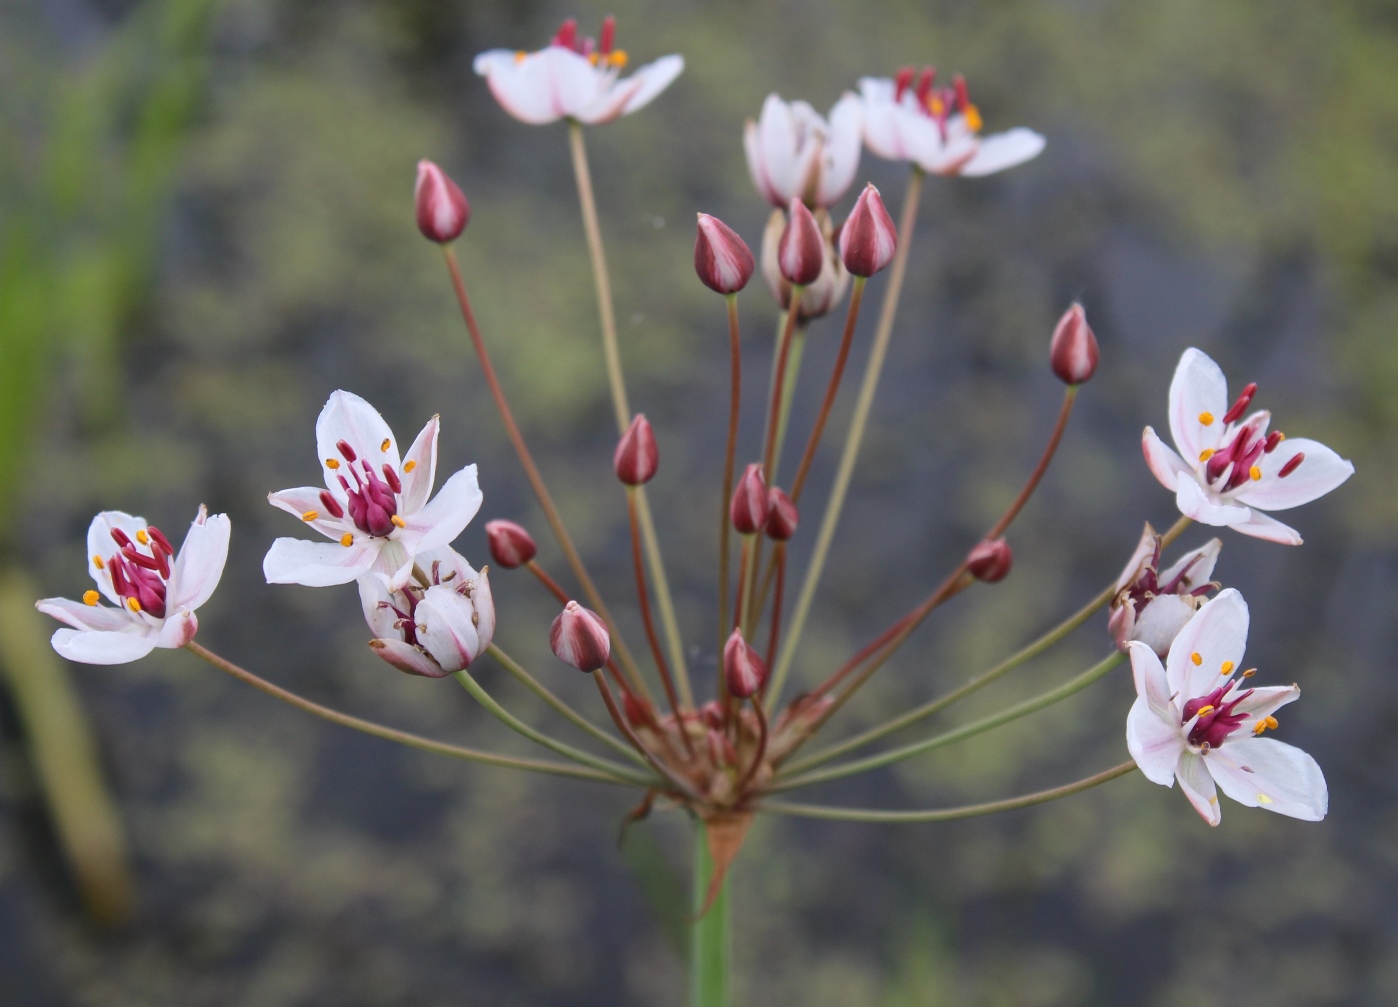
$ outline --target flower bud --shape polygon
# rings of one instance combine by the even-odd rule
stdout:
[[[643,414],[637,414],[620,440],[614,454],[614,469],[619,480],[627,486],[638,486],[649,482],[655,474],[658,467],[658,450],[651,425]]]
[[[815,217],[800,199],[794,197],[789,204],[787,222],[779,240],[777,260],[781,274],[790,283],[802,286],[810,285],[820,276],[824,260],[824,242],[820,227]]]
[[[786,541],[793,537],[799,523],[799,515],[796,505],[782,489],[774,487],[769,492],[770,514],[765,527],[767,536],[776,541]]]
[[[972,549],[966,559],[967,570],[977,579],[986,582],[996,582],[1004,578],[1010,571],[1013,560],[1012,550],[1004,538],[984,540]]]
[[[445,244],[455,240],[462,232],[469,221],[470,211],[469,203],[460,188],[434,162],[424,159],[419,161],[415,191],[416,215],[418,226],[423,235],[434,242]]]
[[[730,505],[730,517],[734,528],[741,534],[755,534],[766,527],[771,512],[771,503],[765,482],[762,465],[755,463],[748,465],[739,481]]]
[[[535,542],[527,531],[520,525],[504,519],[497,519],[486,523],[485,528],[490,553],[494,561],[503,568],[512,569],[530,563],[537,553],[537,547]]]
[[[740,629],[735,628],[725,644],[723,655],[723,664],[726,684],[730,695],[740,699],[750,698],[762,688],[767,678],[767,667],[756,651],[745,640]]]
[[[747,285],[755,269],[755,261],[751,251],[738,234],[717,218],[699,212],[695,251],[695,269],[700,280],[712,290],[725,295],[736,293]]]
[[[802,289],[797,311],[798,325],[829,313],[842,299],[848,288],[850,276],[839,256],[834,238],[833,227],[827,211],[819,210],[814,214],[821,227],[824,244],[824,260],[821,273],[815,282]],[[780,309],[787,310],[791,304],[792,285],[782,274],[778,260],[779,242],[786,228],[785,216],[781,210],[773,210],[763,236],[761,265],[764,282]]]
[[[630,692],[623,692],[623,709],[627,722],[634,728],[640,728],[649,725],[653,719],[649,709],[642,701]]]
[[[1093,376],[1099,360],[1099,347],[1095,336],[1085,318],[1085,312],[1081,304],[1074,302],[1058,322],[1052,338],[1050,351],[1051,363],[1054,374],[1069,385],[1081,384]]]
[[[610,656],[610,636],[605,624],[597,614],[581,606],[575,601],[569,601],[560,614],[552,623],[550,631],[550,644],[556,656],[564,662],[582,671],[589,673],[605,666]]]
[[[885,268],[893,259],[897,245],[896,228],[884,205],[877,188],[869,183],[858,198],[852,211],[840,231],[838,242],[841,259],[849,273],[862,277],[870,277]]]
[[[712,729],[721,729],[724,722],[723,708],[716,700],[708,700],[699,708],[698,714],[702,723]]]

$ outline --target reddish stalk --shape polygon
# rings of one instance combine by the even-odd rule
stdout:
[[[568,563],[592,606],[607,624],[616,648],[637,695],[650,698],[633,659],[620,636],[619,630],[599,592],[589,575],[571,539],[515,422],[491,362],[469,299],[452,246],[443,245],[444,254],[458,302],[485,379],[512,444],[554,535],[564,553]]]
[[[790,302],[778,350],[771,393],[763,459],[763,475],[769,486],[772,481],[775,450],[780,417],[780,404],[782,400],[791,343],[804,287],[793,284]]]
[[[738,589],[734,607],[733,628],[741,628],[751,551],[752,541],[756,536],[744,533],[741,538],[740,561],[738,579]],[[720,648],[720,663],[722,658],[722,648]]]
[[[604,676],[597,669],[590,673],[598,688],[608,712],[614,724],[618,729],[646,760],[651,767],[678,790],[692,800],[699,803],[702,799],[691,784],[662,762],[647,748],[624,717],[613,696]]]
[[[769,733],[767,719],[761,703],[754,698],[752,705],[758,719],[759,727],[759,736],[758,745],[750,765],[736,788],[737,794],[742,794],[745,789],[752,781],[761,765],[766,753]]]
[[[1019,513],[1035,490],[1046,471],[1054,455],[1065,430],[1074,405],[1079,385],[1069,385],[1065,390],[1064,400],[1056,423],[1041,458],[1019,494],[1001,518],[986,534],[985,539],[1000,538]]]
[[[774,548],[772,564],[775,568],[775,591],[766,660],[767,667],[770,669],[775,659],[779,636],[784,594],[784,587],[786,563],[786,542],[779,542]],[[761,704],[754,704],[760,709]]]
[[[729,420],[720,514],[719,587],[718,600],[718,654],[722,653],[726,637],[724,617],[728,609],[730,550],[730,521],[729,510],[732,494],[740,409],[741,383],[741,354],[736,294],[726,295],[730,349],[730,397]]]
[[[664,688],[677,724],[681,723],[681,706],[675,688],[673,680],[654,626],[644,568],[644,561],[637,513],[635,488],[627,486],[628,515],[633,556],[633,564],[640,610],[645,631]],[[680,731],[687,750],[692,758],[694,753],[691,741],[686,731]]]
[[[798,502],[811,465],[838,392],[851,348],[866,281],[865,277],[856,277],[851,292],[851,297],[841,343],[830,381],[820,410],[810,435],[791,488],[790,495],[793,502]]]

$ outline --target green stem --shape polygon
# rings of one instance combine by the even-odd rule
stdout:
[[[690,994],[689,1007],[728,1007],[731,1003],[731,955],[732,947],[729,881],[726,877],[706,914],[691,923],[690,968]],[[693,912],[696,916],[703,909],[714,867],[706,839],[706,828],[702,819],[696,819],[694,847],[693,896]]]
[[[1037,711],[1076,694],[1107,674],[1124,660],[1125,655],[1114,650],[1111,655],[1063,685],[982,719],[924,740],[869,757],[844,763],[824,770],[783,777],[768,788],[769,792],[778,792],[843,778],[886,766],[979,734]]]
[[[892,264],[878,325],[838,469],[825,510],[815,546],[792,617],[790,630],[784,641],[768,693],[768,709],[775,708],[796,653],[842,509],[886,355],[904,279],[924,176],[915,166],[911,172],[900,219],[897,250]]]
[[[757,810],[780,814],[831,820],[888,823],[924,823],[957,820],[1027,807],[1073,795],[1120,777],[1136,769],[1135,761],[1128,761],[1113,768],[1067,785],[999,801],[941,809],[914,811],[892,811],[835,807],[781,802],[764,802]]]

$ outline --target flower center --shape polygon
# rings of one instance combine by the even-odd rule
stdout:
[[[175,552],[167,539],[154,525],[137,531],[135,542],[121,529],[111,529],[111,535],[119,550],[104,560],[99,556],[94,557],[94,563],[101,569],[105,568],[111,578],[114,591],[132,613],[144,612],[157,619],[165,619],[168,584],[171,573],[170,561]]]
[[[1251,403],[1257,389],[1256,383],[1249,383],[1222,419],[1224,424],[1223,447],[1206,449],[1199,455],[1199,461],[1204,464],[1205,479],[1217,492],[1224,493],[1263,479],[1263,474],[1258,464],[1263,455],[1273,453],[1286,436],[1277,430],[1262,438],[1260,419],[1232,430],[1232,425],[1240,419]],[[1304,453],[1298,453],[1286,462],[1277,473],[1278,479],[1290,476],[1304,460]],[[1205,428],[1214,422],[1213,414],[1205,412],[1197,418]]]
[[[1237,684],[1231,680],[1202,697],[1189,700],[1185,705],[1182,714],[1182,725],[1198,714],[1198,719],[1188,735],[1188,740],[1191,745],[1202,748],[1216,748],[1248,718],[1246,714],[1233,712],[1238,703],[1252,694],[1254,690],[1248,689],[1235,695],[1230,699],[1224,700]],[[1229,673],[1233,670],[1231,665],[1225,665]]]
[[[959,74],[954,77],[952,87],[934,87],[937,71],[929,66],[919,72],[913,67],[905,67],[899,70],[895,78],[895,103],[901,103],[903,96],[911,90],[915,97],[918,110],[936,122],[944,142],[947,138],[949,121],[957,116],[966,129],[972,134],[978,133],[984,124],[978,109],[971,101],[964,77]]]
[[[349,498],[347,505],[350,518],[359,530],[373,537],[388,537],[397,528],[405,527],[406,522],[398,513],[398,495],[402,489],[400,477],[388,463],[383,463],[381,479],[366,459],[361,458],[349,443],[341,439],[337,446],[348,473],[354,480],[354,487],[342,472],[336,477]],[[339,517],[340,507],[327,492],[320,497],[332,516]],[[337,469],[341,467],[338,462],[330,468]]]
[[[598,39],[579,36],[576,18],[568,18],[550,41],[550,45],[565,48],[584,56],[595,66],[620,69],[627,64],[626,51],[614,48],[615,26],[615,16],[608,15],[603,21]]]

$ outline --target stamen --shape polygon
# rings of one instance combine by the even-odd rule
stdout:
[[[84,593],[83,598],[84,603],[90,606],[96,606],[99,601],[99,593],[95,590],[89,589]]]
[[[412,472],[415,468],[418,462],[410,459],[403,464],[403,472],[406,474]]]
[[[304,512],[301,516],[304,522],[313,522],[319,518],[319,512],[315,510],[309,510]]]
[[[134,597],[128,597],[126,601],[127,606],[132,613],[139,613],[141,610],[141,605],[138,599]]]
[[[347,532],[340,538],[340,544],[345,547],[353,545],[354,537],[352,533]]]
[[[1220,674],[1226,676],[1232,673],[1235,666],[1234,662],[1230,661],[1224,661],[1221,666]]]
[[[1250,404],[1257,390],[1257,383],[1249,383],[1243,390],[1236,401],[1223,418],[1225,423],[1232,423],[1239,419]]]
[[[98,570],[102,570],[105,569],[105,563],[100,555],[93,555],[93,563]]]
[[[1207,705],[1196,711],[1196,716],[1201,718],[1214,711],[1215,707],[1212,705]]]
[[[624,50],[619,49],[614,51],[607,56],[607,60],[610,65],[619,69],[624,68],[628,61],[628,53]]]
[[[1272,453],[1279,444],[1286,439],[1284,433],[1280,431],[1273,431],[1267,437],[1264,448],[1265,453]]]
[[[1260,481],[1262,477],[1262,473],[1260,467],[1254,465],[1249,468],[1249,476],[1252,481]]]
[[[150,537],[145,529],[138,529],[136,536],[137,541],[142,545],[149,545],[150,541]]]
[[[1280,726],[1278,720],[1274,716],[1268,715],[1264,722],[1269,729],[1276,729]]]
[[[406,522],[401,515],[395,514],[390,517],[392,524],[401,529],[406,527]]]
[[[1305,456],[1304,452],[1299,452],[1285,463],[1278,473],[1278,478],[1285,478],[1294,472],[1303,461]]]
[[[1215,418],[1211,412],[1206,411],[1200,413],[1198,419],[1201,424],[1206,427],[1212,425]]]
[[[1257,669],[1256,668],[1252,668],[1246,670],[1242,672],[1242,677],[1247,678],[1253,677],[1256,673]]]
[[[909,66],[898,69],[895,79],[895,103],[901,102],[902,97],[908,90],[912,84],[916,72],[914,67]]]
[[[340,468],[340,464],[339,460],[332,458],[325,459],[325,465],[332,470],[336,470]]]
[[[112,538],[118,545],[124,547],[132,545],[131,539],[123,532],[119,529],[113,528],[110,533]]]
[[[968,104],[963,111],[963,118],[968,129],[973,133],[979,133],[983,126],[983,120],[977,107],[973,104]]]
[[[599,50],[604,56],[612,52],[614,41],[616,25],[616,18],[612,15],[607,15],[604,19],[599,34]]]
[[[166,537],[159,529],[154,526],[148,526],[147,530],[155,543],[162,551],[171,556],[175,555],[175,551]]]
[[[1256,798],[1259,803],[1264,805],[1273,803],[1273,800],[1265,794],[1259,793]]]
[[[919,105],[926,107],[936,74],[935,67],[925,67],[918,76],[915,91]]]
[[[352,464],[357,460],[357,454],[347,441],[343,440],[339,440],[336,445],[342,456],[346,461]]]
[[[1202,665],[1202,657],[1197,651],[1190,654],[1190,661],[1196,666]]]
[[[1207,448],[1200,452],[1199,459],[1200,462],[1206,462],[1213,457],[1216,452],[1215,449]]]
[[[319,495],[319,498],[326,511],[334,518],[338,519],[344,517],[344,509],[328,490],[322,490]]]
[[[520,50],[514,54],[514,61],[516,65],[523,62],[527,56],[527,52]]]
[[[1254,726],[1252,732],[1256,736],[1260,736],[1267,730],[1267,725],[1265,720],[1258,720]]]
[[[387,452],[391,445],[391,438],[385,438],[381,443],[381,452]]]
[[[389,487],[395,494],[401,492],[401,483],[395,471],[386,462],[382,469],[385,479]]]

